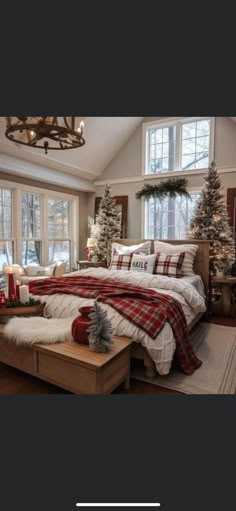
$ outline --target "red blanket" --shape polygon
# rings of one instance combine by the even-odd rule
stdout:
[[[147,333],[153,340],[160,333],[166,322],[171,325],[176,344],[176,359],[183,372],[187,374],[191,374],[201,365],[201,361],[194,354],[191,342],[185,317],[181,306],[179,302],[171,296],[162,294],[142,287],[123,283],[109,279],[102,280],[97,278],[76,276],[77,277],[53,277],[45,279],[31,281],[29,284],[29,289],[32,294],[39,295],[48,295],[60,293],[77,295],[86,298],[93,298],[104,303],[108,304],[116,310],[123,316]]]

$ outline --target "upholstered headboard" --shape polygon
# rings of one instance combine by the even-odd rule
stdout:
[[[198,249],[194,263],[194,270],[196,274],[200,275],[203,281],[206,295],[208,299],[209,287],[209,250],[210,244],[208,241],[198,240],[158,240],[160,241],[175,245],[186,244],[191,244],[198,245]],[[142,243],[146,241],[151,241],[151,253],[155,252],[154,251],[154,240],[120,239],[115,239],[112,241],[120,243],[127,246],[134,245]]]

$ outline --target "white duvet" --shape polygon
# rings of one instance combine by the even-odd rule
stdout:
[[[155,290],[158,292],[170,295],[177,299],[181,303],[186,319],[188,325],[199,312],[204,312],[206,309],[203,293],[199,294],[199,281],[197,286],[184,279],[179,279],[156,275],[137,272],[110,270],[102,268],[91,268],[74,272],[66,275],[73,277],[78,275],[83,276],[91,276],[102,279],[109,278]],[[161,375],[165,375],[169,373],[176,346],[171,326],[167,323],[155,339],[153,339],[135,325],[131,323],[111,307],[106,304],[101,304],[103,308],[107,311],[108,316],[112,323],[114,335],[130,337],[135,342],[140,343],[144,346],[155,363],[157,371]],[[78,307],[85,305],[92,305],[95,300],[82,298],[74,295],[58,294],[55,295],[33,296],[45,303],[44,315],[47,317],[59,318],[68,317],[75,318],[78,314]]]

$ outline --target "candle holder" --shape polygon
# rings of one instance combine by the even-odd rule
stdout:
[[[5,295],[6,294],[2,291],[0,295],[0,307],[4,307],[5,309],[7,301]]]

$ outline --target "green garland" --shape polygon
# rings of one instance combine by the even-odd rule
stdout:
[[[184,196],[188,198],[192,198],[186,189],[187,183],[187,179],[183,178],[171,178],[164,181],[157,185],[145,184],[141,191],[136,193],[136,198],[139,199],[142,197],[146,200],[152,197],[158,198],[161,200],[168,196],[171,198],[175,198],[179,195]]]
[[[35,300],[31,298],[30,298],[28,302],[27,303],[23,303],[18,300],[16,301],[10,301],[8,300],[5,305],[6,308],[24,307],[32,306],[41,304],[41,301],[39,300]]]

